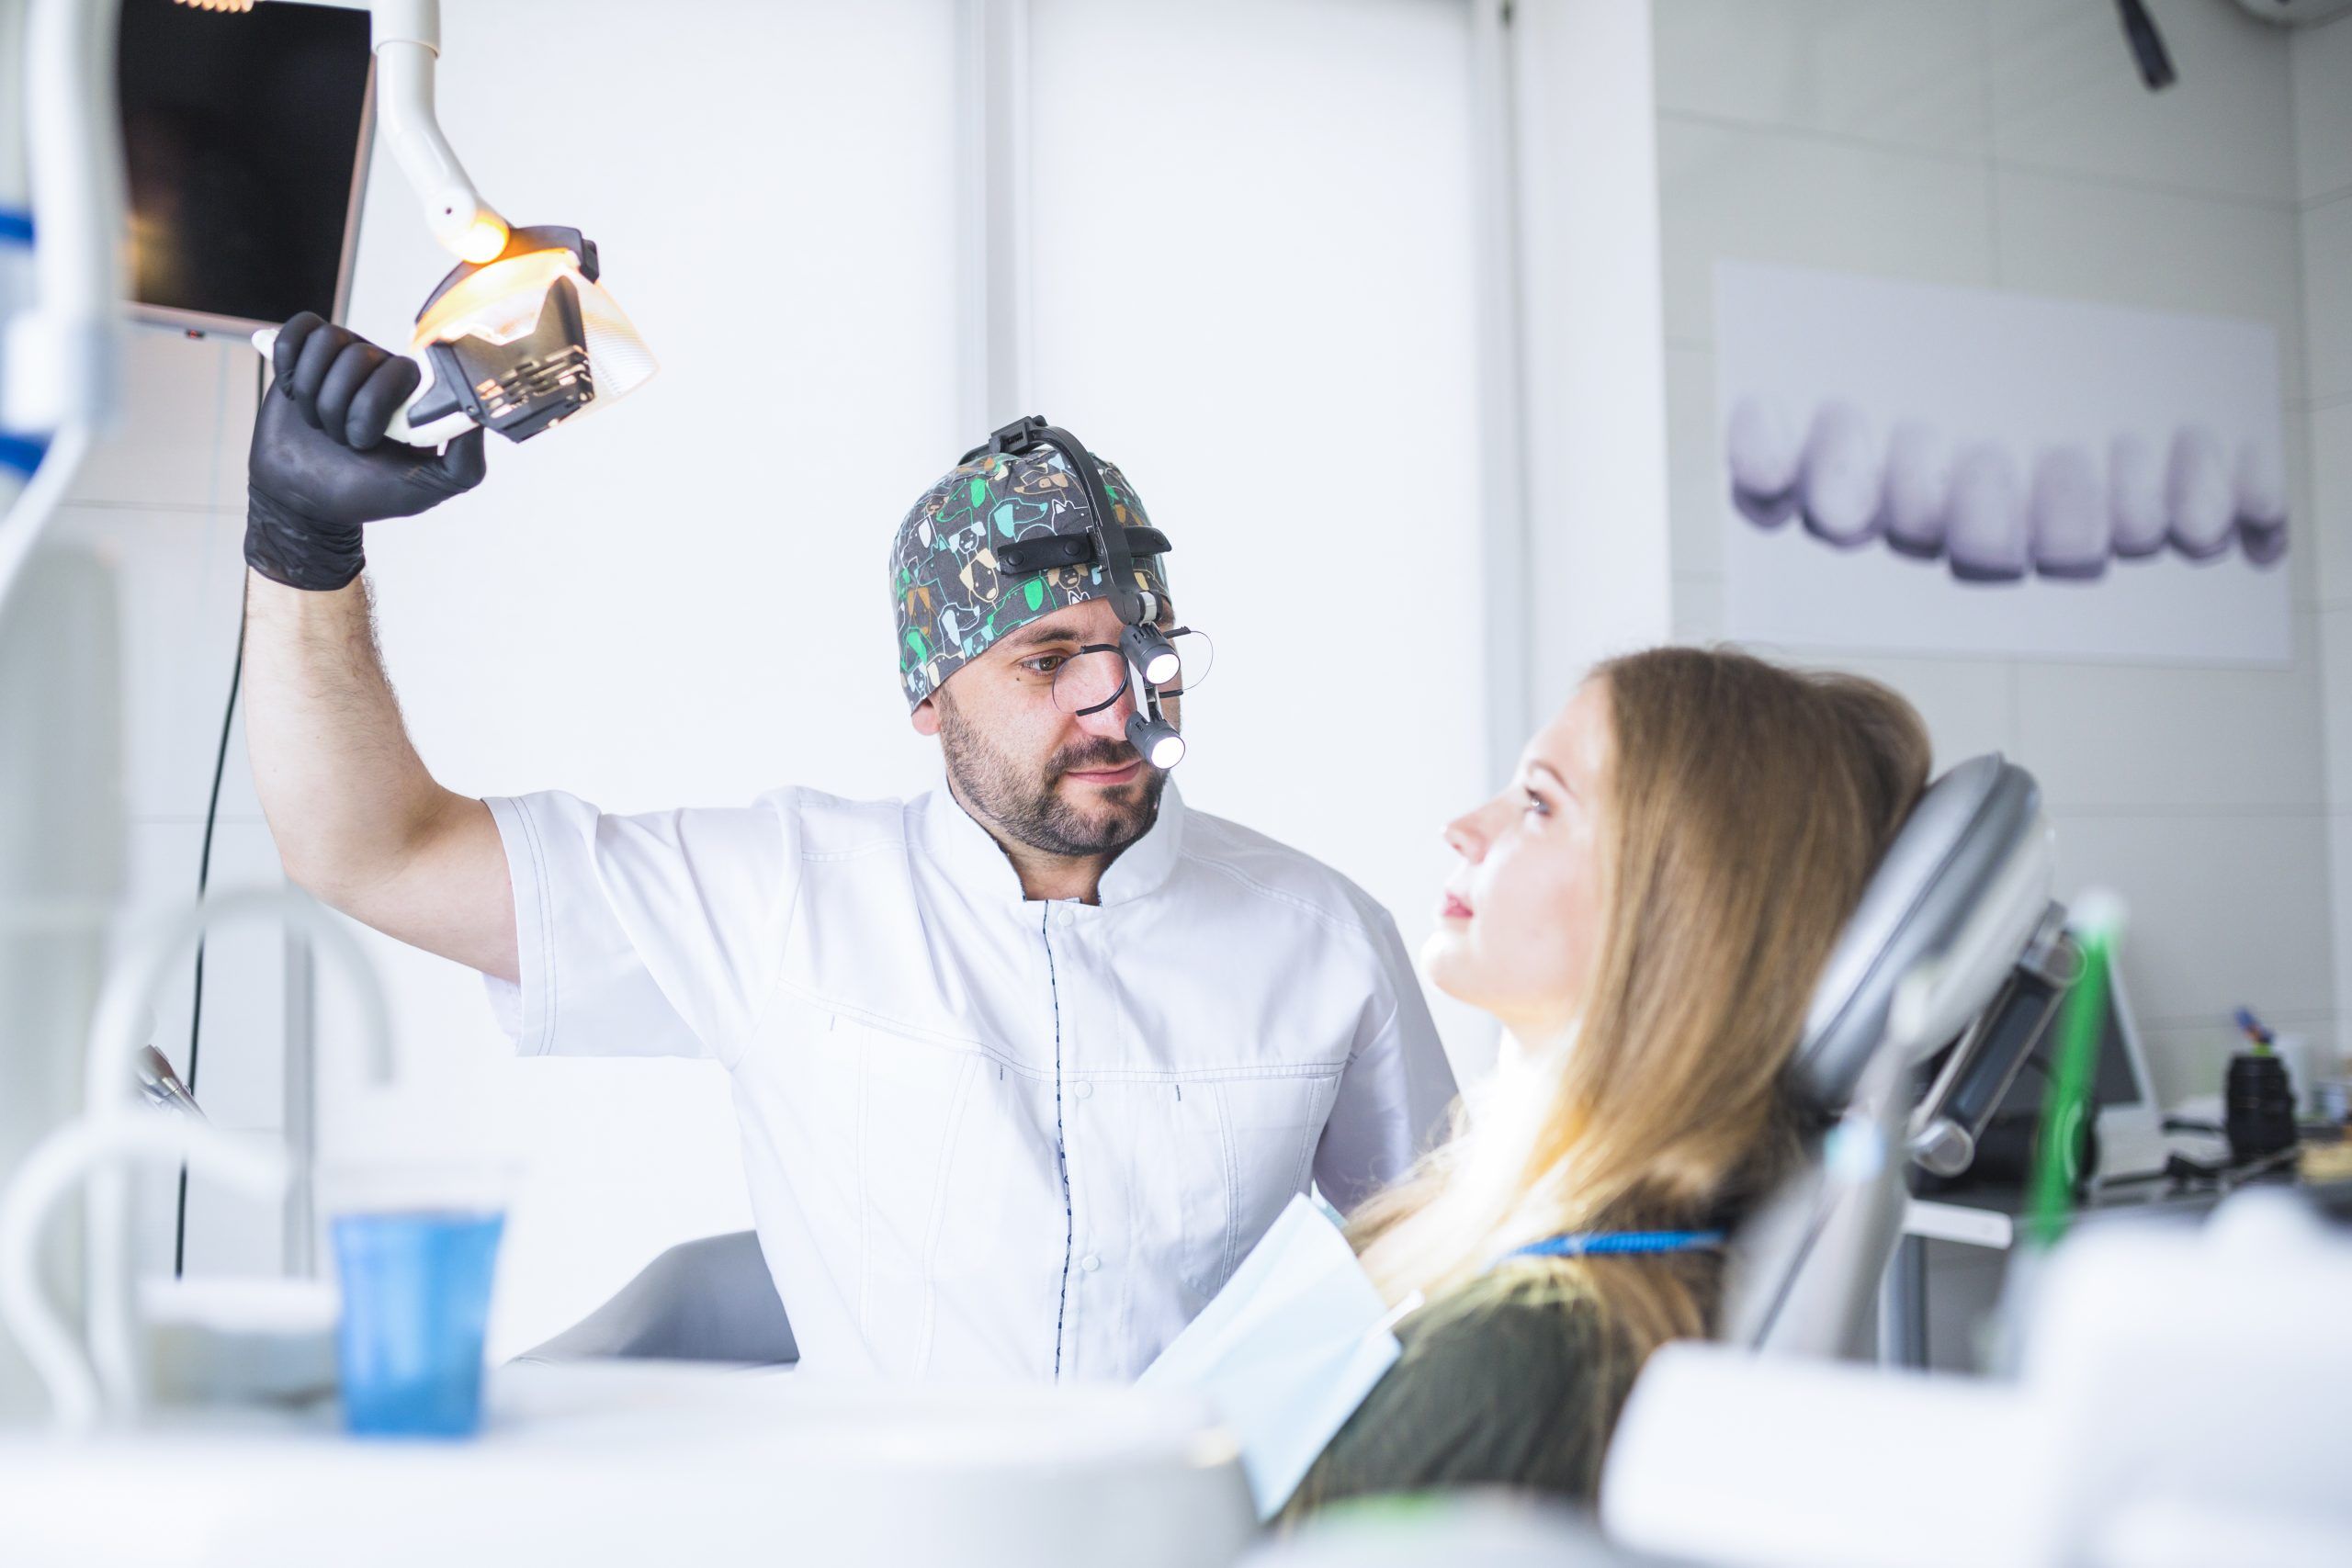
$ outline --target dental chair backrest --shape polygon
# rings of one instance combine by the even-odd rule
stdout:
[[[1860,1359],[1872,1351],[1879,1283],[1899,1237],[1907,1192],[1905,1178],[1921,1064],[1949,1043],[1964,1056],[1987,1034],[1973,1024],[2012,992],[2014,974],[2063,927],[2063,912],[2050,903],[2052,842],[2032,776],[1993,753],[1958,764],[1927,790],[1882,860],[1823,972],[1789,1074],[1800,1111],[1826,1130],[1808,1146],[1808,1160],[1737,1229],[1729,1258],[1721,1337],[1761,1350]]]

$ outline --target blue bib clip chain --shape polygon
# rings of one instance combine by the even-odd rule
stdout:
[[[1727,1232],[1718,1229],[1691,1231],[1648,1231],[1572,1233],[1549,1237],[1515,1248],[1498,1262],[1519,1257],[1555,1258],[1611,1255],[1656,1255],[1716,1249],[1725,1245]]]

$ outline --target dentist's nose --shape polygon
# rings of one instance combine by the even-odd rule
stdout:
[[[1095,713],[1080,716],[1078,720],[1079,727],[1087,734],[1115,739],[1125,739],[1128,719],[1137,711],[1132,684],[1114,703]]]

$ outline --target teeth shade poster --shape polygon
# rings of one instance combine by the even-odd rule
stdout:
[[[1736,640],[1853,651],[2267,664],[2290,661],[2290,574],[2308,523],[2292,514],[2281,442],[2282,398],[2274,331],[2261,323],[1728,261],[1716,266],[1716,495],[1726,533],[1726,630]]]

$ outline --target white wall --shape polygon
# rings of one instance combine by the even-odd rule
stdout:
[[[2296,123],[2297,189],[2305,327],[2304,413],[2310,444],[2312,514],[2319,545],[2314,591],[2323,658],[2327,795],[2330,810],[2331,887],[2335,916],[2334,969],[2339,1010],[2352,1003],[2352,17],[2294,35],[2290,48],[2291,90]],[[2338,1030],[2340,1044],[2352,1031]]]
[[[2180,82],[2160,96],[2143,89],[2109,6],[2000,0],[1869,6],[1818,0],[1657,0],[1655,11],[1677,631],[1693,640],[1720,635],[1723,546],[1713,445],[1713,265],[1728,256],[2253,319],[2278,331],[2294,509],[2292,668],[2263,671],[2008,660],[1838,659],[1897,686],[1926,713],[1942,761],[1998,748],[2038,774],[2059,832],[2061,897],[2097,883],[2120,890],[2133,912],[2123,967],[2167,1098],[2217,1090],[2236,1004],[2328,1044],[2340,1031],[2327,857],[2331,803],[2342,820],[2347,769],[2328,770],[2322,716],[2352,691],[2343,651],[2332,705],[2323,696],[2322,629],[2346,625],[2345,581],[2324,587],[2321,558],[2346,558],[2342,494],[2316,530],[2301,407],[2306,364],[2352,394],[2352,335],[2319,325],[2352,311],[2341,245],[2331,280],[2299,260],[2299,234],[2352,228],[2352,203],[2300,207],[2294,107],[2301,103],[2337,192],[2346,186],[2343,47],[2312,39],[2290,70],[2289,35],[2214,0],[2160,0],[2152,6],[2170,45]],[[2303,285],[2311,286],[2313,336],[2306,339]]]
[[[1417,945],[1452,861],[1437,829],[1488,790],[1479,623],[1484,577],[1470,6],[1436,0],[1162,0],[1113,7],[1075,0],[1041,0],[1031,8],[1033,403],[1121,464],[1175,546],[1170,568],[1180,616],[1216,638],[1217,666],[1185,714],[1194,749],[1177,775],[1190,803],[1272,834],[1342,869],[1385,903]],[[1484,1067],[1492,1047],[1484,1021],[1433,994],[1450,1043],[1466,1068]]]

